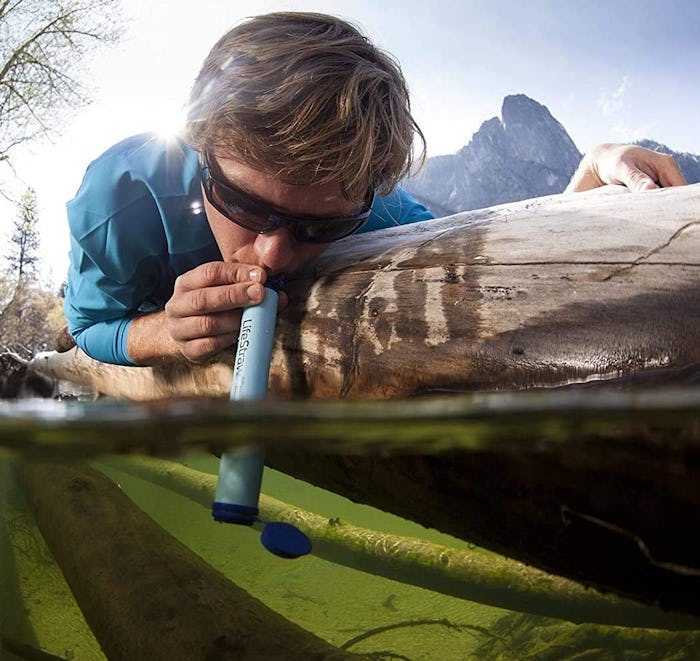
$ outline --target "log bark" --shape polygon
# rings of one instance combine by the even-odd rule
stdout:
[[[557,386],[629,375],[689,374],[696,379],[700,360],[700,184],[633,195],[613,190],[543,198],[351,238],[338,243],[309,269],[289,282],[290,308],[281,318],[271,374],[271,389],[278,397],[385,399],[422,393],[464,390],[513,390]],[[456,439],[466,450],[445,450],[429,456],[408,449],[400,456],[326,456],[319,442],[303,455],[279,447],[268,450],[271,466],[356,500],[387,510],[555,573],[662,607],[700,615],[700,542],[686,532],[700,526],[700,431],[696,409],[690,416],[649,420],[640,410],[640,424],[591,429],[585,417],[573,411],[568,426],[517,428],[487,420],[489,443],[478,442],[485,427],[445,428],[450,420],[421,420],[419,425],[434,424],[434,439]],[[88,374],[96,390],[134,399],[168,398],[177,395],[227,396],[231,357],[204,368],[121,368],[97,364],[75,352],[53,376]],[[363,440],[391,446],[397,432],[376,418],[354,424]],[[282,439],[300,430],[292,426],[281,429]],[[137,374],[139,384],[126,387],[127,375]],[[555,438],[566,427],[565,444]],[[59,363],[47,357],[48,372]]]
[[[261,520],[288,522],[303,531],[312,540],[314,556],[369,573],[468,600],[514,611],[521,611],[578,623],[584,622],[631,627],[674,629],[698,628],[700,622],[695,618],[668,614],[656,609],[595,592],[569,580],[550,575],[517,562],[482,552],[451,548],[417,539],[365,529],[347,522],[331,520],[286,504],[262,493],[259,504]],[[147,458],[116,457],[101,461],[106,465],[139,477],[174,491],[208,508],[214,500],[217,477],[170,461]]]
[[[569,384],[700,363],[700,184],[633,195],[612,187],[602,191],[546,197],[349,238],[336,244],[304,272],[293,276],[288,285],[291,305],[280,318],[271,371],[271,393],[287,398],[389,398],[436,391],[531,388]],[[100,392],[135,400],[197,395],[227,397],[230,384],[232,358],[230,352],[206,367],[127,368],[102,365],[77,351],[39,356],[35,367],[52,377],[85,382]]]
[[[261,661],[285,659],[337,661],[362,658],[337,649],[286,620],[233,584],[166,533],[141,511],[106,477],[85,467],[54,464],[26,464],[22,470],[23,481],[30,497],[41,529],[91,627],[110,661],[220,659]]]

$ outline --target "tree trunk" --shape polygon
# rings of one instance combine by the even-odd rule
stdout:
[[[355,237],[340,242],[289,284],[291,306],[281,318],[271,374],[271,391],[279,397],[384,399],[431,392],[522,389],[557,386],[625,376],[642,383],[680,376],[696,379],[700,363],[700,188],[699,184],[632,195],[615,189],[537,199]],[[553,419],[518,428],[518,420],[493,414],[489,419],[454,425],[444,418],[414,420],[420,436],[433,434],[437,453],[409,447],[397,456],[395,438],[411,436],[411,420],[356,419],[328,421],[327,436],[342,435],[348,452],[342,457],[323,450],[323,421],[308,419],[317,443],[307,445],[303,455],[277,445],[268,449],[271,466],[356,500],[384,509],[551,571],[646,602],[700,615],[700,544],[689,532],[700,526],[700,453],[697,405],[675,419],[670,412],[655,419],[638,407],[639,424],[629,418],[618,425],[611,410],[572,409]],[[128,368],[101,365],[78,353],[38,358],[55,377],[87,375],[97,390],[134,399],[168,398],[177,395],[227,396],[230,383],[231,355],[208,367]],[[365,452],[375,442],[374,456],[352,455],[351,427]],[[299,420],[280,430],[281,441],[301,432]],[[254,440],[263,441],[273,428],[254,428]],[[587,416],[604,424],[592,429]]]
[[[633,195],[612,187],[590,193],[552,196],[348,238],[333,246],[305,272],[293,276],[288,285],[291,307],[280,317],[271,370],[271,392],[284,397],[383,399],[435,391],[531,388],[610,378],[662,368],[673,369],[700,362],[700,188],[700,184]],[[195,395],[226,397],[230,388],[232,356],[229,352],[207,367],[125,368],[95,363],[79,351],[38,356],[34,365],[51,376],[89,383],[99,392],[138,400]]]

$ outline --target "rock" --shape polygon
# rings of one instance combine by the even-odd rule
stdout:
[[[429,158],[423,173],[417,178],[405,182],[405,187],[428,206],[437,215],[443,215],[563,192],[582,156],[563,126],[554,118],[546,107],[523,94],[505,96],[501,113],[502,119],[495,117],[485,121],[467,146],[455,154]]]
[[[686,180],[690,184],[700,182],[700,155],[690,154],[692,153],[674,151],[665,145],[649,139],[644,139],[635,143],[645,148],[662,153],[669,154],[673,156],[678,164],[680,169]]]

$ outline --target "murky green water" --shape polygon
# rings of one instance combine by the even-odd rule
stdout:
[[[5,648],[0,659],[31,658],[25,645],[65,659],[96,660],[104,657],[38,529],[20,486],[13,478],[12,464],[25,456],[87,457],[157,523],[227,577],[286,618],[339,647],[377,659],[408,659],[412,661],[460,661],[466,659],[538,660],[700,659],[700,631],[668,631],[580,624],[507,611],[365,573],[312,556],[293,561],[278,559],[262,550],[256,530],[213,523],[208,509],[176,493],[107,465],[105,451],[135,449],[162,454],[170,442],[182,463],[209,474],[217,473],[217,460],[203,449],[245,440],[251,428],[258,424],[257,436],[279,444],[279,428],[287,429],[286,439],[304,439],[302,450],[312,451],[320,438],[334,437],[338,452],[399,452],[411,443],[427,452],[458,446],[468,452],[494,441],[493,427],[510,426],[518,436],[528,435],[525,422],[549,438],[562,440],[613,417],[616,425],[639,424],[640,417],[658,422],[668,416],[698,421],[700,396],[693,390],[674,394],[591,397],[579,394],[552,400],[493,398],[472,399],[471,408],[451,408],[450,402],[291,408],[287,405],[248,408],[237,420],[226,405],[181,403],[147,408],[120,404],[64,406],[49,402],[5,406],[0,413],[0,446],[5,456],[0,458],[0,622]],[[337,496],[269,469],[264,477],[264,493],[327,518],[474,552],[465,542]],[[381,419],[394,431],[383,443]],[[262,433],[258,423],[267,415],[268,425]],[[338,417],[350,420],[347,425],[337,426]],[[147,626],[134,620],[133,627]]]

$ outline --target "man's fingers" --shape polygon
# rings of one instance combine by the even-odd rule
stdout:
[[[180,342],[187,342],[196,339],[211,337],[226,334],[237,334],[240,327],[241,311],[231,311],[195,316],[191,316],[178,319],[169,325],[169,331],[172,337]]]
[[[653,189],[658,188],[658,185],[650,175],[636,167],[624,164],[621,174],[620,182],[633,192],[640,192]]]
[[[237,341],[238,333],[227,333],[220,335],[211,337],[194,339],[183,344],[180,350],[181,354],[189,361],[195,363],[202,363],[217,353],[233,345]]]
[[[264,283],[266,279],[265,270],[258,266],[238,263],[220,262],[210,262],[201,265],[183,274],[176,279],[175,286],[175,292],[191,291],[204,288],[248,282],[255,282]]]
[[[634,192],[639,192],[654,189],[661,187],[668,187],[686,185],[686,181],[677,166],[674,160],[671,158],[658,163],[642,165],[642,169],[631,166],[627,167],[622,183]]]
[[[214,286],[187,291],[172,297],[165,307],[167,317],[187,317],[232,310],[238,308],[256,304],[262,301],[264,297],[264,286],[256,282],[249,282],[241,284]]]
[[[670,156],[668,156],[666,161],[663,165],[659,167],[659,183],[664,187],[680,186],[687,185],[687,183],[674,159]]]

